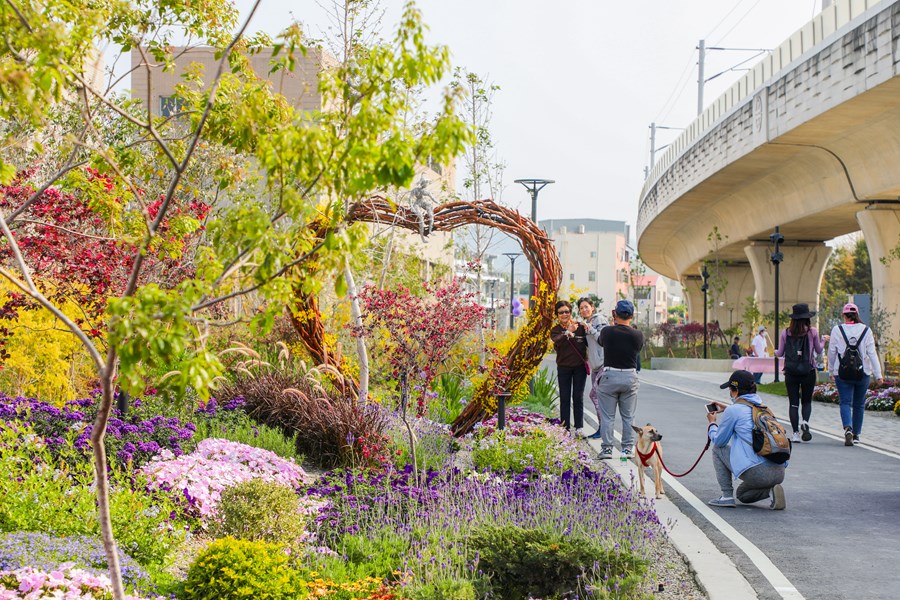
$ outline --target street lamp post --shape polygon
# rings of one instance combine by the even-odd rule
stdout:
[[[555,183],[555,180],[543,179],[518,179],[513,182],[521,184],[528,190],[531,196],[532,204],[531,219],[537,226],[537,200],[539,191],[550,184]],[[533,298],[536,294],[534,271],[533,266],[530,266],[529,274],[530,284],[530,294],[529,298]]]
[[[701,288],[703,295],[703,355],[704,359],[708,358],[708,332],[707,321],[708,317],[707,312],[707,295],[709,287],[708,285],[709,273],[705,264],[704,265],[701,274],[703,281]]]
[[[509,257],[511,269],[510,282],[510,303],[509,312],[510,310],[509,320],[510,330],[514,330],[514,321],[513,306],[515,291],[514,283],[515,269],[515,261],[522,253],[504,253],[504,256]]]
[[[779,232],[780,227],[776,225],[774,233],[769,236],[774,245],[774,250],[771,255],[770,259],[774,267],[775,286],[774,293],[775,316],[774,319],[774,338],[775,350],[777,351],[778,347],[779,333],[779,316],[780,304],[779,300],[780,274],[779,268],[780,264],[783,260],[784,256],[779,247],[784,241],[784,236]],[[777,354],[774,359],[775,365],[774,382],[779,382],[778,359]]]
[[[491,281],[491,329],[496,331],[496,324],[495,301],[496,279]]]

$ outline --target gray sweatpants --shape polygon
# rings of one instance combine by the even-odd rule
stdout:
[[[741,482],[735,495],[733,488],[733,475],[730,465],[730,446],[712,446],[712,453],[713,463],[717,480],[723,496],[730,497],[736,497],[741,503],[752,503],[769,498],[773,486],[784,482],[785,466],[768,461],[750,468],[743,472],[739,478]]]
[[[614,422],[617,408],[621,412],[622,426],[622,449],[630,449],[634,443],[635,433],[632,426],[637,406],[637,395],[639,384],[636,372],[604,371],[599,381],[598,394],[601,413],[601,451],[612,450],[614,441]]]

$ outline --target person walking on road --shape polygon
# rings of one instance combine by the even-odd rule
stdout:
[[[574,413],[575,436],[583,436],[583,395],[588,372],[586,331],[584,326],[576,322],[572,317],[572,305],[566,301],[558,301],[555,306],[558,323],[551,328],[550,337],[555,349],[557,366],[560,401],[560,419],[568,432],[571,427],[571,409]]]
[[[829,338],[828,361],[831,378],[837,389],[840,401],[840,412],[845,438],[845,446],[851,446],[859,443],[863,423],[866,391],[873,375],[879,385],[883,383],[881,366],[878,359],[874,336],[868,327],[860,321],[858,306],[852,303],[846,303],[842,311],[844,323],[834,327]]]
[[[594,405],[598,421],[598,430],[587,438],[592,439],[601,439],[601,430],[599,423],[601,416],[598,391],[600,377],[603,372],[603,349],[599,342],[599,332],[606,324],[596,311],[593,302],[588,297],[582,297],[577,301],[578,311],[587,333],[587,356],[590,369],[591,388],[589,396]]]
[[[637,395],[639,384],[637,377],[638,358],[644,342],[643,334],[630,326],[634,313],[634,306],[629,300],[619,300],[613,312],[613,325],[605,327],[600,331],[600,343],[604,352],[604,368],[598,387],[601,416],[601,450],[598,459],[611,459],[614,439],[614,422],[617,408],[621,413],[622,427],[622,457],[627,459],[632,457],[635,434],[632,426],[637,405]]]
[[[778,347],[775,352],[776,356],[783,357],[784,380],[789,400],[789,415],[793,433],[792,442],[811,441],[811,436],[808,423],[811,415],[813,390],[816,384],[817,371],[816,366],[816,356],[823,351],[825,343],[830,336],[820,336],[818,330],[811,326],[811,319],[817,312],[810,310],[807,304],[793,304],[790,325],[781,332]]]
[[[758,357],[768,357],[766,336],[766,327],[763,325],[759,326],[757,335],[751,340],[751,347],[753,352],[753,356]],[[753,374],[755,383],[761,384],[762,372],[754,372]]]
[[[708,436],[712,444],[712,458],[716,477],[722,496],[707,503],[713,507],[736,507],[736,500],[747,504],[770,499],[770,509],[783,510],[786,505],[783,484],[787,462],[778,465],[753,451],[752,440],[753,420],[751,407],[740,403],[726,405],[717,402],[720,408],[718,412],[708,413]],[[742,399],[754,405],[763,404],[757,393],[753,374],[744,370],[733,371],[728,381],[721,385],[720,389],[729,389],[732,400]],[[735,494],[732,483],[735,478],[741,481]]]

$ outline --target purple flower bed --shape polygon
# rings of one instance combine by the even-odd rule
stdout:
[[[99,539],[83,536],[60,538],[37,532],[17,532],[0,535],[0,571],[12,571],[30,566],[37,571],[50,572],[59,569],[61,565],[69,564],[96,575],[105,575],[108,567],[102,544]],[[130,589],[145,592],[152,591],[153,587],[146,571],[135,561],[119,549],[119,557],[124,583]]]
[[[139,397],[132,402],[129,412],[125,416],[115,409],[108,423],[105,441],[108,456],[113,457],[122,463],[137,468],[147,463],[162,450],[167,450],[176,456],[181,456],[192,449],[195,426],[176,417],[164,416],[150,416],[150,410],[144,408]],[[90,437],[98,408],[99,392],[95,391],[87,398],[69,401],[61,408],[33,398],[13,397],[0,393],[0,420],[30,423],[37,434],[43,437],[52,450],[63,448],[70,437],[75,448],[88,454],[90,447]],[[199,418],[228,418],[229,414],[243,414],[244,398],[236,398],[221,406],[213,398],[198,408],[195,413]]]
[[[885,379],[882,385],[872,382],[866,393],[866,409],[876,411],[889,411],[894,410],[900,400],[900,380]],[[832,403],[839,403],[840,399],[834,383],[825,383],[815,386],[813,394],[814,400]]]

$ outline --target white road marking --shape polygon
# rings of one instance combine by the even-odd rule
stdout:
[[[712,525],[740,549],[774,588],[779,595],[786,600],[804,600],[804,597],[770,559],[756,546],[739,532],[676,479],[664,472],[663,477],[666,484],[678,494]],[[685,391],[658,385],[663,388],[706,400],[707,399]],[[615,433],[615,438],[621,441],[621,434]]]

